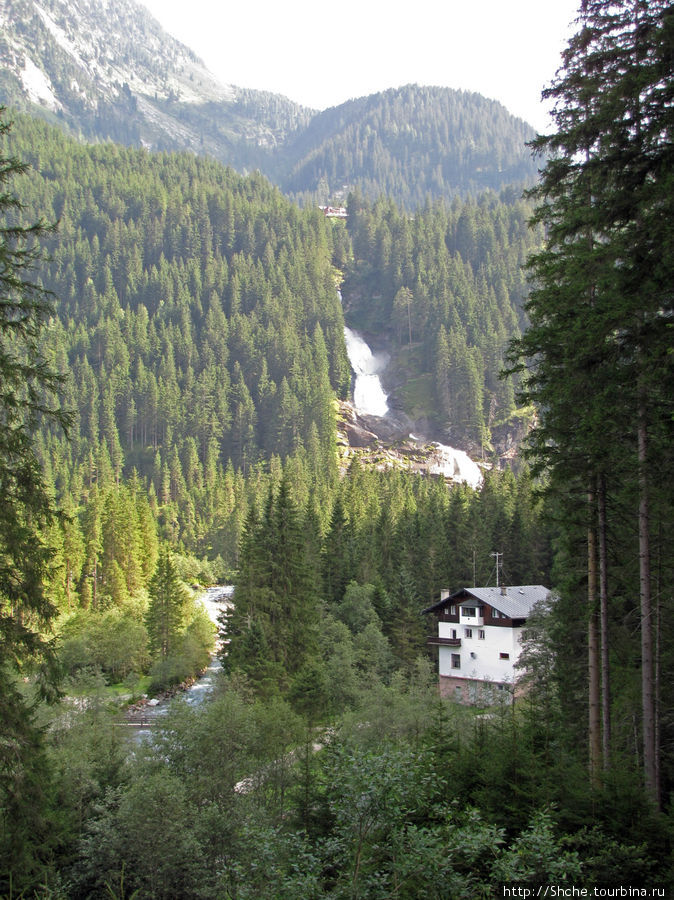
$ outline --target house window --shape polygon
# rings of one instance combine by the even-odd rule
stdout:
[[[461,665],[461,661],[460,654],[451,654],[451,667],[455,669],[460,669]]]
[[[476,615],[476,607],[463,607],[462,609],[464,617],[475,617]]]
[[[501,652],[499,655],[501,660],[509,660],[510,658],[510,654],[506,652]]]
[[[465,628],[464,630],[464,634],[466,638],[472,638],[472,628]]]
[[[456,615],[456,605],[451,605],[449,609],[450,609],[450,615]]]
[[[452,639],[456,639],[457,637],[457,630],[455,629],[451,629],[451,637]]]
[[[485,639],[485,630],[483,629],[479,629],[478,632],[478,639],[483,640]]]

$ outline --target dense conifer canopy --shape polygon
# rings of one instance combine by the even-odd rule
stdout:
[[[0,892],[12,896],[258,897],[270,892],[290,899],[492,896],[506,885],[661,888],[671,885],[672,689],[672,371],[672,11],[668,2],[587,0],[550,96],[557,101],[556,133],[535,143],[547,156],[539,187],[524,201],[515,187],[479,193],[485,174],[435,158],[462,109],[456,97],[411,87],[329,112],[313,121],[310,143],[278,177],[296,178],[300,210],[259,174],[244,178],[211,160],[104,145],[85,147],[26,117],[0,134],[0,176],[22,173],[19,203],[11,191],[0,197],[0,380],[2,508],[0,530]],[[522,643],[526,691],[479,712],[440,697],[425,615],[441,589],[493,583],[495,550],[502,582],[553,586],[549,601],[530,615]],[[484,482],[478,490],[383,463],[337,443],[338,402],[349,395],[351,375],[343,338],[344,319],[385,343],[391,354],[391,391],[398,410],[484,456]],[[203,706],[179,702],[154,721],[151,742],[131,745],[121,725],[148,714],[142,698],[186,684],[204,670],[214,649],[214,626],[194,598],[204,584],[235,582],[219,632],[223,673]],[[524,465],[498,470],[491,446],[530,421],[533,474]],[[314,206],[347,164],[362,184],[349,194],[347,221],[330,221]],[[45,658],[59,661],[67,699],[51,710],[35,701]],[[294,111],[265,98],[269,128],[291,131]],[[411,147],[427,176],[416,191],[399,175]],[[510,340],[514,381],[498,380],[503,350]],[[502,166],[519,168],[506,140],[496,142]],[[447,200],[448,177],[475,196]],[[307,176],[320,180],[315,194],[301,193]],[[35,237],[50,251],[43,260],[31,245]],[[54,234],[34,222],[60,220]],[[59,428],[73,411],[69,441]]]

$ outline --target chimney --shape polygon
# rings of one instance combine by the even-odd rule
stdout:
[[[505,585],[501,585],[501,594],[502,596],[506,596],[507,594],[507,588]]]

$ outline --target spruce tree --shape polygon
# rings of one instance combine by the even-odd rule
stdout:
[[[346,517],[342,497],[338,494],[334,503],[328,531],[325,537],[322,556],[323,595],[326,600],[335,605],[342,601],[346,586],[353,577],[352,546],[352,538],[351,527]]]
[[[241,669],[267,694],[286,688],[291,678],[316,651],[317,608],[307,557],[307,549],[298,510],[290,494],[288,476],[284,473],[276,492],[270,491],[264,512],[259,522],[254,513],[249,516],[240,552],[240,574],[234,594],[233,608],[226,616],[224,628],[229,645],[224,665],[230,670]]]
[[[153,654],[163,660],[170,654],[185,623],[185,615],[187,600],[187,593],[179,578],[168,546],[164,546],[160,551],[156,569],[149,585],[150,600],[146,618],[150,650]]]
[[[49,630],[57,611],[45,588],[53,554],[44,537],[58,516],[35,452],[35,436],[38,426],[45,421],[65,427],[69,419],[59,407],[58,393],[63,380],[51,370],[39,347],[44,326],[52,311],[51,299],[32,274],[42,257],[40,245],[48,229],[43,222],[22,225],[22,203],[9,187],[11,180],[25,172],[27,167],[14,157],[0,159],[0,445],[0,891],[38,887],[40,844],[47,839],[43,807],[48,776],[43,757],[41,732],[34,725],[28,704],[16,687],[18,673],[38,675],[37,684],[43,695],[54,697],[56,684]],[[11,130],[0,107],[0,138]]]
[[[539,203],[534,221],[546,227],[546,247],[529,262],[536,283],[526,307],[532,325],[513,350],[527,360],[515,367],[528,372],[522,399],[535,402],[541,414],[531,442],[537,466],[549,469],[551,489],[563,496],[564,528],[570,535],[581,521],[587,532],[590,706],[599,710],[599,667],[603,672],[604,765],[610,757],[609,736],[608,609],[610,586],[640,596],[642,757],[646,793],[658,800],[658,765],[651,565],[654,530],[650,518],[654,466],[665,451],[665,434],[671,438],[671,361],[668,357],[668,322],[672,315],[672,149],[674,62],[671,52],[673,9],[665,0],[585,0],[580,9],[579,30],[564,53],[562,70],[545,95],[555,100],[556,133],[538,138],[533,146],[548,156],[539,187],[533,192]],[[613,526],[613,548],[606,549],[608,497],[612,508],[631,508],[632,526],[617,518]],[[590,719],[591,770],[596,784],[600,750],[598,711]],[[616,562],[609,573],[606,560],[619,558],[625,552],[639,560],[635,569]]]
[[[56,611],[44,591],[44,580],[51,554],[39,531],[55,519],[56,512],[47,491],[34,448],[34,439],[38,426],[46,420],[66,427],[69,418],[59,407],[58,395],[63,379],[51,371],[39,348],[43,328],[52,311],[52,299],[31,276],[41,258],[40,241],[49,229],[41,222],[26,226],[21,224],[22,203],[6,187],[13,178],[24,173],[27,167],[14,158],[2,158],[0,162],[0,212],[2,219],[0,230],[0,494],[0,641],[3,661],[16,664],[32,657],[47,654],[48,645],[41,635]],[[0,121],[0,137],[8,133],[10,125]]]

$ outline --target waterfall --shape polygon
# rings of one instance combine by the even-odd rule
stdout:
[[[353,396],[354,408],[358,414],[382,417],[388,413],[387,396],[382,387],[379,374],[385,367],[389,357],[385,354],[373,354],[369,346],[359,334],[345,326],[344,331],[347,352],[355,377]]]
[[[353,404],[357,414],[383,418],[389,414],[388,398],[381,384],[379,375],[385,368],[390,358],[387,353],[374,354],[360,334],[345,326],[344,333],[347,352],[354,375]],[[475,488],[479,487],[483,480],[482,472],[475,462],[463,451],[433,441],[428,452],[427,471],[433,474],[440,474],[451,478],[457,482],[464,482]],[[426,444],[426,439],[410,434],[410,439],[417,443]],[[337,292],[341,302],[341,292]]]

